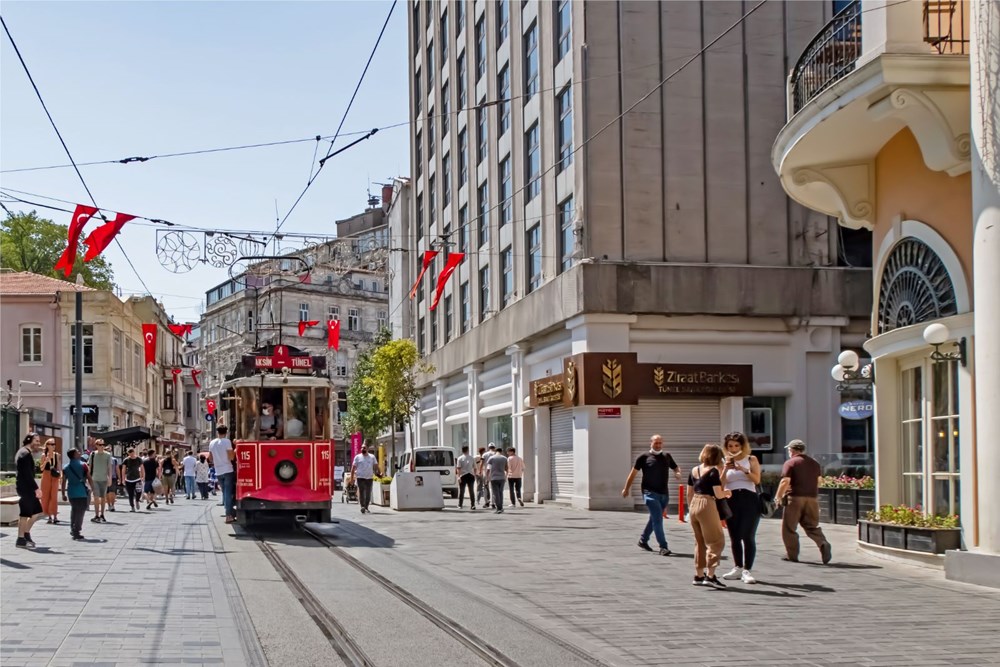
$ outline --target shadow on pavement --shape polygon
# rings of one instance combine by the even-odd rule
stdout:
[[[154,549],[146,547],[134,547],[133,551],[141,551],[166,555],[186,555],[203,553],[224,554],[231,552],[224,550],[200,549],[187,549],[183,548],[167,549]]]
[[[25,565],[21,563],[0,558],[0,566],[5,566],[10,568],[23,570],[26,569],[31,569],[31,566]]]
[[[806,592],[817,592],[832,593],[836,592],[836,589],[830,587],[817,584],[782,584],[760,581],[758,581],[758,585],[784,589],[796,590]]]
[[[803,564],[814,567],[837,569],[854,570],[874,570],[883,569],[882,566],[866,564],[841,563],[833,562],[825,565],[820,563],[811,562],[807,562]]]
[[[733,586],[728,586],[725,590],[726,592],[730,592],[763,596],[789,599],[790,598],[801,598],[806,596],[799,594],[787,592],[771,591],[764,590],[753,588],[745,588]],[[724,590],[722,589],[713,589],[716,590]]]

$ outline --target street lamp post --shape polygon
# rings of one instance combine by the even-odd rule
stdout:
[[[871,392],[871,387],[874,383],[874,366],[870,363],[860,366],[860,360],[858,354],[851,350],[845,350],[839,355],[837,364],[831,370],[831,376],[837,383],[837,390],[841,392],[850,389],[862,389]]]

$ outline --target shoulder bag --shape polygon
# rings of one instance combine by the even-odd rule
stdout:
[[[725,521],[732,518],[733,514],[726,498],[720,498],[714,497],[720,520]],[[696,467],[700,475],[696,479],[700,479],[701,472],[700,470],[700,466]]]
[[[53,459],[50,463],[49,471],[53,479],[57,479],[61,476],[61,472],[59,468],[59,461],[58,457],[53,457]]]

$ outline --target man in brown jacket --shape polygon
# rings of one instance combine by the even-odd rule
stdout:
[[[819,526],[818,490],[822,471],[820,464],[814,459],[805,454],[806,446],[802,440],[794,439],[786,447],[790,458],[785,462],[781,473],[782,477],[776,493],[776,498],[784,507],[782,522],[782,537],[786,552],[785,560],[797,563],[799,555],[799,538],[796,528],[801,524],[807,536],[818,545],[823,564],[829,563],[832,557],[832,548]]]

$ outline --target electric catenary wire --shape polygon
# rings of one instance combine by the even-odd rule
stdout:
[[[12,36],[6,23],[0,15],[0,22],[19,60],[46,115],[77,175],[95,208],[100,212],[100,208],[81,173],[46,104],[15,41]],[[144,280],[135,267],[131,259],[125,251],[119,240],[115,238],[116,245],[139,280],[148,293],[150,291]],[[106,220],[102,214],[102,218]]]

